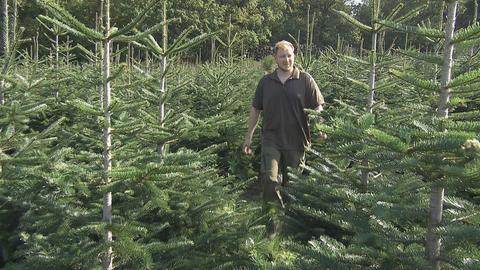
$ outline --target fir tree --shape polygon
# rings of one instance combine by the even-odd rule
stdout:
[[[432,182],[432,190],[430,199],[428,229],[426,239],[426,254],[434,269],[440,269],[441,256],[441,236],[437,233],[438,227],[445,225],[442,220],[444,199],[444,191],[450,180],[457,179],[458,175],[449,170],[445,171],[444,167],[463,168],[472,161],[461,150],[458,154],[459,149],[465,149],[462,145],[474,139],[475,135],[462,128],[464,123],[458,122],[458,129],[447,129],[444,123],[450,123],[447,119],[449,115],[450,98],[454,87],[467,86],[473,82],[475,72],[466,72],[461,75],[457,74],[455,79],[451,79],[452,73],[454,44],[475,38],[475,27],[459,30],[454,34],[456,11],[459,1],[449,1],[448,6],[448,19],[445,30],[443,66],[440,81],[438,104],[436,111],[437,120],[433,123],[433,128],[424,131],[430,132],[432,137],[427,136],[414,143],[413,153],[434,149],[438,151],[433,155],[420,156],[415,158],[415,163],[424,158],[423,162],[430,165],[426,168],[420,169],[416,163],[412,169],[422,175],[426,181]],[[421,35],[436,33],[434,29],[407,27],[386,22],[386,26],[390,25],[399,30],[412,32]],[[427,85],[435,85],[410,76],[394,72],[395,75],[401,78],[411,82],[417,86],[428,89],[432,88]],[[456,264],[452,260],[446,260],[446,263]],[[422,141],[430,137],[430,142]],[[435,34],[435,37],[441,38],[443,36]],[[452,160],[451,156],[458,156]]]
[[[380,14],[381,0],[375,0],[370,2],[371,16],[371,21],[370,25],[366,25],[360,22],[345,12],[333,10],[338,14],[357,27],[364,31],[371,33],[371,47],[368,64],[369,65],[368,94],[366,106],[366,110],[369,114],[373,113],[374,99],[376,89],[377,77],[377,62],[378,54],[377,47],[378,35],[385,32],[388,29],[378,23]],[[389,20],[395,20],[397,22],[403,22],[418,14],[418,13],[423,7],[414,9],[402,17],[396,18],[399,12],[403,7],[402,2],[394,8],[386,18]],[[367,188],[369,180],[369,162],[367,158],[361,162],[363,167],[361,177],[363,185]]]

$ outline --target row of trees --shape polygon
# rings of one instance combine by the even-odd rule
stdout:
[[[429,1],[418,0],[402,1],[382,1],[381,5],[382,15],[386,15],[392,12],[398,4],[402,4],[404,7],[397,15],[402,16],[414,9],[425,4],[425,7],[417,17],[413,18],[410,23],[412,25],[421,25],[438,28],[442,27],[446,20],[447,10],[445,1],[427,0]],[[424,39],[420,37],[412,37],[408,40],[408,36],[399,36],[398,33],[387,33],[380,39],[381,43],[379,45],[387,48],[393,45],[396,47],[403,47],[406,42],[416,47],[433,50],[431,46],[427,46]],[[478,0],[468,0],[462,2],[462,4],[458,11],[459,16],[456,25],[457,28],[465,27],[471,24],[477,10],[478,13]],[[371,18],[370,6],[372,1],[364,1],[364,4],[354,7],[355,18],[363,23],[369,22]],[[368,49],[371,40],[365,37],[365,45]]]
[[[180,19],[178,23],[170,29],[172,36],[177,36],[186,28],[193,27],[196,34],[202,34],[229,28],[235,37],[231,44],[235,51],[235,55],[246,54],[280,39],[289,39],[289,34],[300,38],[300,42],[306,39],[307,34],[304,30],[307,22],[305,15],[308,9],[317,16],[313,26],[316,31],[312,40],[314,47],[323,48],[330,46],[335,47],[339,37],[355,48],[362,45],[367,47],[371,44],[370,38],[335,14],[332,9],[339,10],[354,15],[357,20],[364,23],[370,21],[371,17],[369,10],[370,0],[359,4],[352,4],[346,0],[296,1],[279,0],[273,1],[240,1],[188,0],[190,1],[167,1],[167,7],[172,17]],[[45,44],[47,39],[43,34],[46,30],[35,18],[44,11],[36,1],[8,0],[2,0],[4,12],[8,2],[11,18],[15,18],[14,11],[18,8],[19,23],[26,28],[26,37],[39,37],[40,43]],[[412,24],[423,23],[436,25],[443,20],[445,13],[439,1],[403,1],[381,3],[382,9],[386,15],[392,11],[397,3],[403,3],[406,11],[425,3],[428,7],[414,20]],[[94,18],[100,18],[98,1],[70,1],[58,0],[57,3],[76,16],[84,24],[93,28],[99,23]],[[144,4],[142,0],[112,1],[112,19],[116,22],[115,26],[120,27],[125,25],[142,10]],[[224,31],[219,37],[205,42],[196,52],[190,51],[191,56],[197,54],[204,60],[212,58],[214,53],[219,50],[227,54],[226,42],[228,33]],[[383,36],[379,46],[401,46],[406,42],[410,42],[414,45],[421,45],[421,41],[414,39],[407,41],[405,36],[401,37],[390,34]],[[476,8],[476,1],[472,0],[467,2],[459,12],[463,18],[471,18]],[[144,25],[154,25],[158,20],[157,14],[161,14],[161,10],[157,7],[152,9]],[[465,26],[470,23],[467,19],[459,20],[459,26]],[[48,54],[48,48],[40,48],[40,54]],[[78,41],[87,47],[92,46],[84,40]],[[66,37],[59,37],[65,42]],[[401,11],[400,16],[404,15]]]
[[[466,259],[455,259],[456,255],[473,256],[478,253],[478,237],[472,235],[478,233],[477,203],[474,196],[478,193],[477,163],[478,159],[478,130],[471,121],[478,116],[477,96],[471,93],[478,88],[479,74],[478,65],[469,64],[469,68],[460,68],[466,64],[477,61],[480,26],[477,22],[477,12],[469,21],[469,27],[462,27],[457,13],[463,6],[456,0],[440,2],[440,21],[436,24],[413,26],[404,22],[421,9],[410,9],[402,16],[398,17],[403,4],[399,4],[382,20],[380,0],[373,0],[370,7],[371,23],[366,25],[342,12],[337,12],[356,26],[372,35],[371,49],[367,61],[344,55],[346,63],[351,62],[370,67],[367,79],[346,78],[366,93],[367,105],[353,123],[343,117],[332,122],[333,127],[323,126],[324,131],[330,131],[342,150],[352,153],[357,164],[347,166],[359,168],[361,192],[375,196],[378,187],[399,188],[404,181],[420,181],[430,194],[405,195],[418,203],[398,202],[404,191],[397,194],[393,190],[387,197],[383,194],[371,201],[366,198],[354,198],[355,202],[366,208],[352,212],[342,201],[342,192],[328,192],[322,196],[332,196],[341,209],[338,213],[340,221],[335,221],[328,217],[317,217],[341,230],[350,231],[348,224],[364,221],[370,223],[369,231],[359,232],[354,237],[353,244],[347,250],[368,260],[368,256],[359,255],[353,247],[359,242],[373,240],[372,249],[381,252],[391,252],[384,241],[388,239],[399,246],[399,256],[407,261],[401,263],[389,261],[395,256],[389,255],[384,263],[390,267],[405,269],[430,267],[437,270],[444,268],[459,267],[470,270],[478,267],[478,260]],[[398,62],[377,50],[378,35],[388,30],[393,30],[425,39],[435,50],[426,54],[414,49],[399,50],[400,54],[418,61],[416,66],[410,67],[404,62],[400,68]],[[418,222],[412,227],[406,222],[396,220],[395,211],[410,221],[419,218],[417,211],[421,197],[428,200],[427,223]],[[411,263],[420,257],[421,251],[415,243],[422,243],[429,265],[420,266],[422,262]],[[353,260],[345,260],[346,265],[354,265],[366,263],[360,257]],[[350,178],[338,166],[332,171]],[[320,158],[319,162],[331,168],[332,164]],[[428,65],[425,73],[418,70],[420,65]],[[423,237],[415,239],[419,229],[424,232]],[[374,99],[378,93],[385,99],[380,102]],[[395,88],[398,96],[387,92]],[[424,108],[419,105],[426,101],[430,104]],[[378,80],[378,73],[385,75],[384,79]],[[322,179],[329,187],[334,183]],[[368,181],[372,178],[378,178],[374,184]],[[356,218],[345,217],[345,211]],[[445,23],[442,16],[445,10],[447,14]],[[417,107],[416,111],[408,107],[413,104]],[[343,184],[335,184],[341,190]],[[416,93],[410,94],[411,86]],[[369,216],[366,221],[362,212]],[[346,185],[348,191],[353,187]],[[375,200],[377,205],[369,204]],[[323,209],[320,202],[318,208]],[[386,95],[393,99],[387,100]],[[393,179],[396,183],[389,183]]]
[[[241,268],[282,269],[478,269],[479,239],[478,195],[479,155],[478,96],[479,72],[477,48],[480,29],[478,24],[455,31],[459,1],[447,1],[448,20],[437,28],[408,26],[421,9],[411,8],[403,13],[401,4],[385,13],[379,0],[372,1],[370,22],[363,23],[340,10],[334,11],[339,18],[345,18],[371,38],[371,47],[365,46],[368,57],[356,57],[327,50],[316,60],[308,47],[298,63],[319,81],[329,105],[325,113],[326,122],[315,127],[329,133],[330,138],[324,145],[314,145],[306,175],[292,175],[288,219],[294,224],[290,240],[270,241],[264,237],[264,216],[238,197],[239,187],[252,173],[238,150],[251,95],[261,71],[253,69],[256,64],[230,61],[224,65],[178,66],[171,57],[213,37],[207,34],[191,38],[193,29],[188,28],[169,42],[167,26],[173,27],[177,21],[168,20],[166,2],[161,6],[162,18],[148,27],[142,27],[147,13],[142,12],[123,27],[112,27],[109,0],[102,1],[101,23],[88,27],[50,1],[41,3],[49,13],[39,18],[47,27],[68,30],[76,41],[86,40],[95,45],[96,51],[83,50],[93,61],[89,64],[70,63],[61,67],[43,59],[15,58],[15,41],[8,58],[4,57],[3,79],[7,82],[5,104],[0,107],[0,219],[0,239],[8,269],[89,269],[102,268],[221,269]],[[376,41],[390,30],[400,31],[437,45],[435,53],[425,54],[412,48],[393,53],[377,50]],[[115,64],[109,48],[113,42],[120,44],[129,42],[155,56],[153,63],[133,61],[127,65]],[[310,24],[308,36],[313,38],[315,29]],[[152,0],[145,11],[156,6]],[[160,32],[161,42],[152,34]]]
[[[167,6],[172,16],[181,20],[177,25],[171,29],[172,37],[180,34],[183,29],[193,26],[197,34],[221,30],[228,28],[230,16],[233,27],[233,32],[237,34],[236,50],[239,54],[242,46],[247,50],[268,44],[271,39],[288,38],[287,33],[297,34],[297,30],[305,24],[303,16],[310,4],[313,10],[319,14],[318,26],[325,30],[327,25],[329,30],[318,36],[314,42],[320,46],[333,45],[337,40],[336,32],[341,32],[350,37],[353,29],[346,23],[333,16],[329,9],[333,7],[350,13],[352,8],[341,0],[329,1],[287,1],[283,0],[269,1],[258,1],[254,0],[240,1],[188,0],[190,1],[168,1]],[[68,1],[60,0],[56,2],[73,14],[76,14],[80,21],[93,28],[95,24],[94,18],[99,15],[99,1]],[[35,36],[37,31],[43,32],[42,28],[35,20],[38,15],[42,13],[41,7],[34,1],[24,1],[18,0],[20,24],[27,29],[27,37]],[[112,1],[112,18],[116,23],[117,28],[123,26],[140,11],[144,5],[143,1],[129,0],[127,1]],[[154,8],[151,12],[149,17],[145,21],[145,25],[153,25],[158,19],[157,14],[161,14],[159,8]],[[204,49],[207,53],[210,49],[211,44],[205,44]]]
[[[189,99],[181,101],[171,97],[194,83],[186,76],[170,77],[168,92],[166,83],[172,57],[209,38],[210,34],[191,35],[193,28],[187,28],[169,43],[167,24],[173,25],[175,21],[167,18],[167,1],[163,1],[161,21],[142,31],[137,30],[157,1],[150,1],[142,11],[121,29],[111,27],[110,0],[103,0],[101,8],[101,23],[91,29],[52,1],[40,1],[50,16],[43,15],[38,18],[52,29],[58,28],[95,45],[96,50],[88,53],[95,61],[86,66],[45,64],[42,58],[15,57],[18,47],[11,48],[12,56],[2,57],[2,64],[13,69],[1,75],[1,79],[7,81],[5,104],[0,107],[2,121],[0,128],[0,191],[2,227],[0,231],[1,247],[0,265],[8,261],[11,269],[25,268],[74,269],[98,269],[101,263],[106,270],[121,267],[128,269],[174,268],[183,265],[184,269],[200,268],[209,269],[211,265],[228,264],[233,260],[247,261],[246,256],[233,256],[221,248],[218,237],[232,239],[235,247],[245,241],[246,234],[238,234],[253,225],[236,219],[239,213],[249,216],[256,209],[242,210],[242,202],[234,199],[239,195],[228,177],[220,176],[215,168],[216,152],[225,147],[208,145],[197,151],[176,146],[173,142],[191,140],[199,136],[199,129],[215,133],[226,126],[226,120],[215,115],[199,120],[187,112]],[[130,42],[156,56],[155,66],[135,65],[126,71],[125,64],[113,66],[110,47],[113,42]],[[203,247],[189,257],[183,255],[195,244]],[[152,33],[161,32],[162,41],[157,41]],[[21,68],[24,72],[20,75],[12,68]],[[207,82],[215,83],[216,78],[207,78]],[[229,121],[228,125],[236,124],[241,121]],[[218,90],[230,89],[226,84]]]

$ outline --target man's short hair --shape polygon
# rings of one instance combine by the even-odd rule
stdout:
[[[283,40],[278,42],[277,42],[274,47],[274,49],[273,51],[275,56],[277,54],[278,50],[283,49],[292,49],[293,52],[295,49],[292,43],[291,43],[287,41]]]

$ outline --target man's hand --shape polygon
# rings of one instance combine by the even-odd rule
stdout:
[[[327,134],[325,133],[320,131],[319,133],[318,140],[320,142],[324,142],[327,138]]]
[[[247,138],[245,138],[245,140],[243,144],[242,145],[242,149],[244,154],[249,155],[253,154],[252,153],[251,147],[252,141],[251,139]]]

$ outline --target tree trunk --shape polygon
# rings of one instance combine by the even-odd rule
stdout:
[[[120,64],[121,58],[120,48],[120,44],[117,43],[116,46],[116,53],[115,62],[118,66]]]
[[[444,20],[445,4],[445,0],[441,0],[441,5],[439,11],[439,15],[438,20],[439,18],[438,25],[438,29],[442,29],[443,27]]]
[[[369,82],[369,94],[367,100],[367,109],[369,113],[373,113],[374,97],[375,91],[376,69],[376,65],[375,60],[373,60],[370,67]],[[361,181],[364,191],[366,191],[369,183],[369,169],[368,171],[369,162],[367,158],[362,161],[362,166],[366,168],[361,169]],[[377,31],[372,34],[372,47],[371,49],[372,59],[376,59],[377,41]]]
[[[434,230],[439,226],[442,220],[443,207],[444,189],[439,187],[434,187],[431,192],[430,203],[427,228],[426,245],[426,251],[427,257],[431,264],[434,270],[441,270],[439,257],[440,257],[441,242],[440,237],[436,234]]]
[[[8,54],[9,48],[9,30],[8,32],[9,27],[8,8],[8,0],[1,0],[2,2],[1,9],[2,7],[1,14],[1,19],[2,27],[0,39],[0,56],[5,56],[5,58]]]
[[[385,46],[384,48],[385,42],[385,32],[381,32],[378,37],[378,54],[383,55],[385,51]]]
[[[56,74],[56,78],[58,81],[59,63],[59,36],[57,32],[55,35],[55,62]],[[58,84],[56,87],[57,91],[56,89],[55,96],[57,100],[59,97],[59,93]]]
[[[130,64],[132,68],[135,64],[135,48],[132,44],[131,46]]]
[[[104,152],[103,156],[104,162],[104,183],[107,184],[111,182],[110,175],[112,165],[111,142],[111,124],[110,105],[111,91],[109,78],[110,74],[110,48],[111,40],[105,39],[103,43],[104,48],[104,64],[103,68],[104,82],[104,117],[105,125],[103,131]],[[104,196],[103,203],[103,221],[108,225],[112,223],[112,196],[111,192],[107,192]],[[107,38],[110,28],[110,0],[104,0],[104,34]],[[113,251],[111,245],[105,255],[103,262],[104,269],[111,270],[113,269]],[[112,233],[108,228],[105,232],[105,240],[110,244],[113,240]]]
[[[231,32],[232,28],[231,19],[231,13],[229,16],[228,37],[228,42],[227,55],[229,64],[232,64],[233,60],[232,59],[232,44],[233,46],[231,39]]]
[[[472,21],[472,25],[476,23],[478,20],[478,0],[473,0],[474,6],[474,15]],[[475,53],[475,49],[473,46],[470,50],[470,56],[473,57]]]
[[[197,53],[196,65],[199,65],[201,62],[202,53],[201,50],[201,46],[199,49],[198,55]]]
[[[473,21],[474,23],[477,22],[478,18],[478,0],[474,0],[474,16]]]
[[[37,31],[35,36],[33,38],[33,54],[33,58],[36,63],[38,63],[39,59],[39,32]]]
[[[12,0],[12,13],[10,23],[10,38],[9,36],[10,44],[9,48],[13,47],[13,45],[15,38],[18,12],[17,11],[17,0]]]
[[[363,58],[363,48],[364,44],[363,46],[364,41],[363,37],[360,38],[359,53],[359,57],[362,58]]]
[[[67,67],[70,63],[70,42],[69,35],[67,35],[66,48],[66,52],[65,57]]]
[[[443,17],[445,6],[445,2],[446,1],[442,0],[441,3],[439,10],[438,22],[437,29],[441,30],[443,29],[444,15]],[[438,66],[436,63],[434,67],[434,71],[433,80],[436,81],[437,81]],[[439,53],[440,47],[440,43],[437,44],[433,46],[435,46],[435,55],[437,56]],[[434,0],[432,6],[435,10],[437,7],[438,9],[437,4]]]
[[[100,48],[99,42],[95,42],[94,47],[94,65],[97,66],[99,61],[98,60],[99,46]],[[95,29],[97,32],[100,31],[99,23],[99,19],[97,11],[95,14]]]
[[[99,59],[103,59],[102,42],[95,42],[95,57],[94,61],[95,67],[97,67],[103,75],[102,61],[99,61]],[[96,12],[96,23],[95,27],[96,31],[100,31],[101,28],[103,23],[103,2],[101,2],[101,8],[100,17]],[[99,106],[102,111],[104,107],[103,104],[103,91],[102,82],[100,82],[96,85],[96,89],[98,93],[99,97]]]
[[[453,64],[453,57],[454,45],[450,43],[453,37],[455,25],[455,19],[457,7],[457,1],[452,1],[448,7],[448,14],[447,23],[445,31],[445,40],[444,61],[442,71],[440,86],[440,98],[438,106],[437,116],[447,118],[448,116],[448,110],[447,105],[449,101],[450,97],[450,89],[446,88],[448,84],[451,79],[452,68]]]
[[[337,53],[341,53],[341,38],[339,33],[337,33],[337,45],[336,49]]]
[[[0,45],[0,56],[7,57],[8,53],[9,44],[8,37],[8,4],[7,0],[2,0],[1,20],[2,27]],[[2,78],[2,80],[0,80],[0,105],[3,105],[5,102],[5,82]]]
[[[128,73],[128,84],[131,84],[131,79],[132,67],[131,69],[132,61],[131,63],[132,55],[131,57],[132,51],[132,46],[130,42],[127,45],[127,50],[126,61]]]
[[[372,47],[371,51],[373,59],[374,59],[371,64],[370,68],[369,81],[369,93],[367,101],[367,108],[369,113],[373,113],[374,98],[375,90],[376,70],[376,64],[375,57],[376,59],[377,41],[377,34],[376,32],[372,34]]]
[[[160,126],[164,126],[165,115],[165,111],[164,96],[166,92],[166,78],[167,60],[167,56],[163,55],[162,59],[160,87],[159,108],[159,118]],[[168,27],[166,22],[167,20],[167,0],[164,0],[163,3],[163,22],[164,20],[162,37],[163,45],[163,50],[166,51],[168,44]],[[164,153],[165,149],[165,145],[163,143],[159,143],[158,147],[158,151],[161,158],[163,158]]]
[[[0,105],[4,105],[5,101],[5,82],[4,80],[0,80]]]
[[[404,50],[407,50],[408,48],[408,44],[409,36],[407,32],[405,35]]]
[[[9,25],[8,20],[8,0],[1,0],[1,9],[2,7],[1,14],[1,20],[2,27],[0,41],[0,56],[3,56],[5,59],[8,55],[9,49],[9,34],[8,29]],[[0,80],[0,105],[3,105],[5,102],[5,82],[2,78],[2,80]]]
[[[131,70],[131,43],[129,43],[131,42],[127,43],[127,50],[125,62],[126,62],[128,71],[130,72]]]
[[[216,61],[215,62],[216,54],[216,50],[215,39],[216,38],[212,37],[211,42],[211,54],[210,59],[211,63],[215,63]]]
[[[55,36],[55,66],[58,70],[59,68],[59,36],[57,33]]]
[[[445,34],[445,38],[444,61],[442,71],[440,86],[440,95],[437,113],[437,117],[442,118],[448,118],[448,105],[450,97],[450,90],[447,86],[451,79],[453,60],[453,55],[454,47],[451,41],[453,37],[455,25],[455,20],[457,9],[458,1],[451,1],[448,5],[448,13]],[[430,201],[427,232],[426,241],[426,252],[427,258],[432,265],[433,269],[437,270],[441,270],[440,262],[441,240],[439,235],[435,231],[442,221],[444,188],[440,187],[433,187],[432,189]]]
[[[145,53],[145,65],[147,72],[150,72],[150,55],[148,50],[146,50]]]

